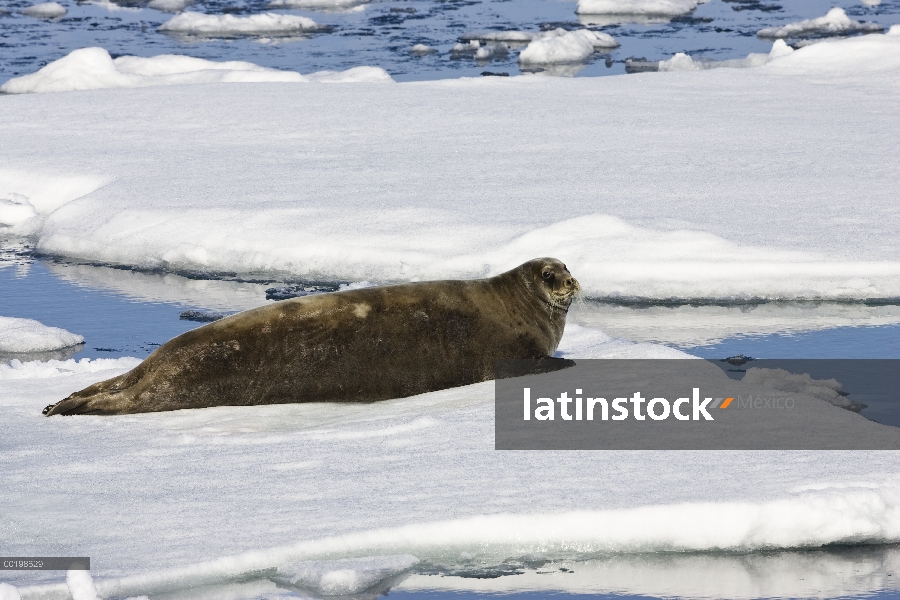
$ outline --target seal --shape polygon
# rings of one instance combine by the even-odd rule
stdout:
[[[542,359],[544,366],[557,360],[560,369],[573,363],[552,357],[562,336],[569,305],[580,288],[563,263],[553,258],[534,259],[498,276],[486,279],[434,281],[378,287],[293,298],[232,315],[171,339],[128,373],[90,386],[43,410],[45,416],[84,414],[112,415],[207,407],[308,402],[367,402],[402,397],[494,379],[496,361],[504,359]]]

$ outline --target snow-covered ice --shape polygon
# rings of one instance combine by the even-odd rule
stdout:
[[[28,198],[21,194],[11,193],[4,197],[0,197],[0,227],[18,225],[38,215],[35,208],[30,202]]]
[[[24,15],[36,18],[45,19],[55,19],[66,15],[68,10],[58,2],[45,2],[23,8],[20,12]]]
[[[538,36],[519,54],[519,62],[523,64],[537,64],[574,63],[583,61],[592,55],[594,51],[594,46],[591,40],[578,32],[568,32],[564,30],[558,30],[551,35]]]
[[[867,32],[882,32],[884,27],[876,23],[857,21],[850,19],[842,8],[834,7],[825,16],[789,24],[779,27],[764,28],[756,34],[762,38],[780,38],[803,37],[837,35],[850,33]]]
[[[270,7],[283,8],[292,8],[310,10],[342,11],[360,8],[369,1],[367,0],[272,0],[269,4]]]
[[[490,276],[537,256],[556,256],[566,262],[589,296],[764,298],[882,298],[900,296],[900,217],[894,208],[898,164],[887,159],[895,154],[900,35],[873,35],[817,43],[751,69],[721,69],[577,80],[525,77],[408,83],[385,86],[219,86],[214,94],[187,86],[3,99],[7,110],[0,114],[0,138],[6,150],[0,177],[4,192],[25,194],[45,221],[34,236],[40,252],[104,262],[183,271],[265,272],[322,281],[388,281]],[[189,126],[205,132],[188,145],[172,143],[172,132]],[[832,113],[843,115],[840,127],[822,127]],[[75,199],[69,181],[78,181],[83,197]],[[151,124],[161,117],[168,125],[161,130]],[[226,130],[217,125],[224,118],[234,124]],[[118,109],[103,108],[112,96]],[[266,110],[256,106],[264,94]]]
[[[591,15],[640,15],[663,16],[678,16],[693,10],[705,0],[579,0],[576,12],[580,14]]]
[[[0,87],[0,92],[11,94],[56,92],[108,88],[128,88],[210,83],[236,83],[277,82],[298,83],[311,81],[330,83],[361,82],[392,82],[390,75],[381,68],[362,66],[339,72],[323,71],[304,76],[296,72],[265,68],[248,62],[236,61],[219,62],[179,55],[163,55],[151,57],[121,56],[114,60],[103,48],[86,48],[75,51],[47,65],[35,73],[11,79]],[[0,223],[3,218],[3,208],[0,204]]]
[[[10,552],[27,556],[45,548],[92,556],[94,583],[100,597],[121,597],[231,581],[272,567],[302,587],[351,590],[404,568],[394,556],[452,562],[462,555],[491,560],[536,553],[572,559],[587,553],[791,548],[845,542],[891,542],[900,540],[900,483],[895,452],[836,453],[806,452],[679,453],[677,470],[669,453],[496,452],[493,448],[493,386],[491,382],[374,404],[322,404],[229,407],[105,418],[92,417],[44,418],[40,408],[76,390],[134,367],[135,359],[54,363],[18,363],[19,378],[5,377],[15,369],[0,370],[2,464],[7,483],[0,491],[7,513],[0,526]],[[67,589],[52,572],[16,572],[6,578],[25,594],[60,597]],[[625,341],[600,342],[582,328],[566,332],[563,345],[572,356],[595,356]],[[818,400],[825,419],[880,435],[889,429]],[[711,597],[729,595],[726,588],[707,580]],[[41,510],[12,501],[23,496],[40,501]],[[652,355],[654,348],[645,344],[642,356]]]
[[[293,35],[321,31],[322,27],[308,17],[271,13],[254,14],[249,16],[237,16],[229,14],[212,15],[195,12],[183,12],[160,26],[159,31],[175,34],[195,36],[226,37]]]
[[[170,12],[174,13],[183,11],[189,6],[193,4],[193,0],[152,0],[146,5],[150,8],[165,12]]]
[[[325,561],[302,561],[279,566],[277,576],[272,579],[277,583],[326,596],[338,596],[356,594],[366,591],[374,585],[386,579],[402,573],[419,562],[416,557],[409,555],[373,557]]]
[[[0,316],[0,353],[28,353],[52,351],[77,345],[84,342],[84,338],[80,335],[74,334],[63,329],[47,326],[35,320]]]

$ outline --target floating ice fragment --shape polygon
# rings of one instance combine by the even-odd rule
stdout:
[[[865,404],[848,399],[842,389],[842,385],[834,379],[822,380],[813,380],[809,374],[795,374],[782,369],[758,368],[749,368],[741,383],[754,385],[778,391],[794,393],[821,399],[831,404],[857,413],[867,406]]]
[[[271,7],[277,7],[294,8],[310,10],[341,11],[345,11],[356,8],[362,8],[361,5],[366,4],[369,0],[273,0],[267,4]]]
[[[488,60],[497,57],[506,57],[509,53],[509,48],[504,42],[495,42],[493,43],[489,43],[482,46],[476,51],[475,56],[476,60]]]
[[[469,33],[459,37],[462,42],[468,42],[474,40],[485,42],[491,41],[500,42],[526,44],[534,39],[537,34],[520,31],[513,30],[509,31],[500,31],[477,33]]]
[[[438,52],[435,48],[419,43],[421,44],[415,44],[409,51],[414,54],[423,55],[432,54]]]
[[[27,7],[21,10],[21,14],[35,18],[44,19],[52,19],[59,18],[67,14],[67,9],[57,2],[46,2]]]
[[[684,14],[693,10],[704,0],[579,0],[576,14],[596,15],[600,14],[633,15],[673,16]]]
[[[84,342],[84,338],[80,335],[71,333],[63,329],[44,325],[38,321],[30,319],[6,317],[0,317],[0,352],[9,353],[23,353],[52,351],[77,345]]]
[[[326,29],[307,17],[269,13],[258,14],[242,17],[229,14],[219,15],[211,15],[194,12],[185,12],[174,17],[159,27],[160,32],[197,36],[222,37],[273,36],[318,32]]]
[[[557,29],[546,33],[534,39],[520,54],[519,62],[523,64],[538,64],[575,63],[583,61],[592,55],[594,51],[593,36],[591,39],[580,31],[569,32],[562,29]]]
[[[837,7],[830,10],[825,16],[788,24],[781,27],[764,28],[756,34],[761,38],[775,38],[827,36],[858,32],[884,32],[884,27],[876,23],[857,21],[850,19],[842,8]]]
[[[174,13],[181,12],[193,3],[193,0],[152,0],[146,5],[150,8],[161,11]]]

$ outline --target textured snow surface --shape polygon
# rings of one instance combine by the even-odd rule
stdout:
[[[85,342],[83,337],[59,328],[46,326],[35,320],[0,316],[0,352],[9,353],[24,353],[50,351],[70,347]]]
[[[222,36],[288,35],[320,30],[320,26],[307,17],[270,13],[256,14],[244,17],[227,14],[221,15],[211,15],[194,12],[183,12],[159,27],[160,31],[180,34]]]
[[[127,88],[209,83],[299,82],[393,82],[392,78],[382,68],[362,66],[340,72],[324,71],[304,76],[298,73],[262,67],[249,62],[235,61],[219,62],[179,55],[161,55],[147,58],[132,56],[123,56],[113,59],[104,48],[86,48],[77,50],[45,66],[35,73],[12,79],[0,86],[0,92],[12,94],[55,92],[107,88]],[[0,223],[4,217],[3,200],[0,198]]]
[[[621,15],[628,14],[632,15],[677,16],[691,11],[705,0],[579,0],[576,12],[580,14],[616,14]]]
[[[37,4],[23,8],[20,12],[27,16],[44,19],[51,19],[61,17],[67,14],[67,9],[58,2],[47,2],[43,3]]]
[[[186,86],[7,98],[0,119],[0,142],[6,150],[0,176],[6,192],[25,194],[45,220],[34,236],[41,252],[104,262],[174,270],[281,273],[323,281],[390,281],[490,276],[542,255],[563,259],[589,296],[696,297],[867,298],[900,296],[900,214],[896,209],[898,103],[900,82],[900,35],[870,35],[808,46],[754,69],[724,69],[573,80],[524,77],[408,83],[385,86],[291,86],[263,84],[201,88]],[[86,195],[72,201],[69,181]],[[70,196],[52,196],[50,181]]]
[[[608,551],[701,550],[812,546],[836,542],[890,542],[900,540],[900,460],[894,452],[498,452],[493,449],[493,386],[491,382],[374,404],[316,404],[218,408],[116,417],[44,418],[42,407],[94,382],[125,371],[136,362],[120,361],[67,361],[71,373],[41,363],[28,379],[7,379],[0,388],[0,449],[5,480],[0,499],[8,511],[0,527],[10,555],[86,554],[92,557],[94,584],[101,597],[119,597],[230,580],[249,572],[273,567],[308,588],[349,591],[403,567],[385,558],[339,564],[315,561],[410,554],[421,559],[454,560],[462,554],[496,560],[531,553],[560,553],[569,556]],[[50,572],[13,572],[3,578],[31,595],[58,589],[61,575]],[[823,416],[842,426],[879,433],[887,428],[822,402]],[[578,339],[583,330],[567,331],[564,344],[576,356],[603,354]],[[14,500],[31,497],[28,507]]]
[[[881,32],[885,28],[875,23],[857,21],[850,19],[842,8],[837,7],[830,10],[825,16],[788,24],[781,27],[764,28],[757,33],[758,37],[770,38],[805,37],[823,35],[833,35],[856,32]]]

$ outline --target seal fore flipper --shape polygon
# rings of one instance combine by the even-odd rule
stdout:
[[[565,369],[575,366],[575,361],[570,359],[550,357],[549,356],[536,359],[517,359],[501,360],[497,361],[495,368],[495,379],[502,379],[547,373]]]

